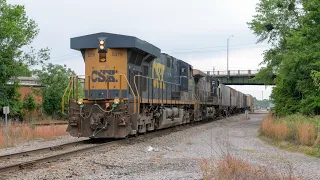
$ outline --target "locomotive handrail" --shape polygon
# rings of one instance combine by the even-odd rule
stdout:
[[[76,76],[70,76],[70,80],[68,85],[65,90],[63,95],[61,104],[62,106],[62,114],[66,114],[64,112],[64,103],[65,103],[64,99],[69,88],[70,88],[70,90],[68,96],[68,103],[70,100],[71,91],[73,92],[74,92],[74,88],[71,90],[71,86],[75,87],[73,86],[74,84],[74,78],[77,78],[76,84],[77,82],[76,87],[77,91],[76,92],[76,96],[78,99],[78,77],[81,76],[86,76],[84,75],[78,75]]]
[[[198,91],[203,92],[205,92],[211,95],[211,94],[215,94],[213,92],[205,90],[206,89],[198,89]],[[206,101],[209,102],[214,102],[212,101]],[[205,95],[203,95],[206,97],[209,97]],[[201,96],[199,96],[200,98],[201,98]],[[215,97],[214,97],[215,99],[217,98]],[[200,99],[200,100],[201,100],[201,99]]]
[[[74,92],[74,88],[72,88],[69,92],[68,97],[68,101],[69,103],[70,99],[71,92]],[[74,78],[73,76],[71,82],[70,87],[74,87]]]
[[[122,76],[124,76],[125,79],[127,84],[130,89],[130,91],[132,92],[134,103],[133,101],[134,105],[134,112],[133,114],[137,113],[136,112],[136,96],[131,85],[130,84],[125,74],[116,73],[118,74],[114,74],[111,76],[115,76],[117,75],[121,77]],[[109,87],[109,76],[111,75],[105,75],[106,79],[105,83],[107,83],[107,96],[109,91],[110,90]],[[119,90],[122,97],[121,80],[120,82],[120,90]],[[90,79],[89,80],[90,82]],[[90,87],[89,88],[90,90]]]
[[[186,76],[179,76],[180,78],[179,77],[180,81],[179,84],[174,83],[170,82],[157,79],[152,78],[147,76],[139,75],[135,75],[134,78],[134,83],[138,98],[138,101],[140,101],[140,94],[137,87],[136,81],[136,77],[142,77],[148,79],[155,80],[159,82],[162,82],[162,84],[165,83],[178,86],[181,86],[181,78],[189,78]],[[138,103],[138,113],[140,113],[140,103]],[[188,91],[189,93],[191,92],[189,91]],[[192,90],[191,93],[193,93]],[[195,96],[195,93],[194,94]]]
[[[143,77],[147,79],[155,80],[159,82],[166,83],[178,86],[180,86],[180,84],[173,83],[165,81],[164,81],[157,79],[156,79],[149,77],[141,75],[135,75],[134,78],[134,83],[135,87],[138,97],[138,101],[140,101],[140,94],[137,87],[136,82],[136,77]],[[138,103],[138,113],[140,113],[140,103]]]
[[[80,76],[87,77],[91,77],[88,75],[79,75],[77,76],[70,76],[70,81],[67,87],[64,92],[64,94],[62,100],[62,113],[65,114],[64,111],[65,96],[70,88],[69,94],[68,92],[68,101],[70,100],[71,92],[75,90],[71,89],[71,88],[74,84],[74,78],[78,78]],[[119,75],[121,78],[121,76],[125,76],[124,77],[132,93],[134,101],[134,113],[136,113],[136,96],[131,85],[130,84],[126,76],[127,75],[121,74],[115,74],[112,76]],[[110,75],[106,75],[106,79],[108,80],[108,76]],[[90,91],[90,85],[88,88],[88,91]],[[109,87],[107,87],[108,92],[109,91]],[[76,91],[78,92],[78,87],[77,89]],[[90,79],[87,80],[90,82]],[[86,83],[86,80],[83,82]],[[77,86],[78,86],[78,82],[77,81]],[[78,98],[78,97],[79,96],[75,97]],[[121,88],[120,90],[121,93]],[[121,87],[121,85],[119,86]],[[77,92],[76,94],[78,94]],[[89,92],[88,93],[89,95]]]
[[[133,100],[134,98],[134,113],[136,113],[136,96],[126,76],[127,75],[121,74],[116,74],[119,75],[121,76],[119,77],[124,76],[127,83],[134,97]],[[121,81],[120,83],[120,88],[121,86]],[[120,90],[121,92],[121,89]]]
[[[66,114],[64,112],[64,98],[66,94],[67,91],[71,85],[72,79],[71,81],[71,76],[70,79],[69,83],[64,92],[62,99],[62,105],[61,103],[62,107],[62,114]]]

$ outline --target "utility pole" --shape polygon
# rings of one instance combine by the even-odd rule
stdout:
[[[227,39],[227,73],[229,77],[229,40],[231,37],[235,37],[232,35]]]

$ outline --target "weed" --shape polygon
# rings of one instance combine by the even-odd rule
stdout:
[[[316,130],[318,127],[318,116],[314,119],[309,117],[305,117],[300,115],[294,115],[282,118],[277,118],[269,113],[264,119],[260,128],[261,134],[273,139],[278,140],[286,140],[295,143],[303,145],[307,145],[309,146],[318,144],[320,140],[319,132],[317,136]]]
[[[309,145],[309,146],[314,144],[316,135],[315,132],[315,128],[314,124],[313,124],[309,122],[303,122],[297,121],[296,124],[297,122],[296,128],[297,126],[296,137],[297,139],[300,144],[305,145]]]
[[[276,180],[279,179],[288,179],[292,180],[297,179],[292,176],[290,172],[286,174],[285,173],[281,174],[276,173],[271,171],[265,167],[256,168],[250,164],[246,161],[242,160],[241,158],[237,158],[233,156],[228,153],[224,158],[220,160],[210,159],[200,159],[200,168],[203,175],[203,180],[221,180],[236,179],[240,180],[249,179],[261,179],[259,180],[272,179]]]
[[[9,123],[9,133],[8,144],[9,146],[13,146],[15,144],[32,140],[39,139],[50,140],[54,139],[59,136],[66,135],[67,135],[66,129],[67,127],[66,125],[62,125],[42,126],[29,126],[29,124],[20,124]],[[5,138],[6,134],[5,130],[5,126],[0,124],[0,148],[3,148],[5,145]]]

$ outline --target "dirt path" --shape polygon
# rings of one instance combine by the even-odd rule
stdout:
[[[250,114],[250,120],[243,120],[243,115],[241,115],[189,128],[183,131],[179,131],[153,139],[143,139],[139,138],[130,144],[106,150],[101,150],[81,155],[77,157],[65,159],[58,162],[44,164],[41,169],[33,170],[26,170],[4,175],[3,179],[201,179],[202,175],[200,168],[200,159],[211,157],[218,157],[227,151],[256,165],[264,166],[282,172],[291,172],[297,176],[302,176],[306,179],[320,179],[320,159],[306,156],[301,154],[286,152],[265,144],[261,140],[257,139],[258,132],[262,119],[265,114]]]

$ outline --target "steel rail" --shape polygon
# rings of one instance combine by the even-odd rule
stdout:
[[[0,161],[3,161],[12,159],[20,157],[32,156],[30,155],[37,153],[35,154],[41,153],[55,151],[59,150],[63,150],[69,147],[73,147],[77,145],[89,143],[90,141],[90,139],[87,140],[79,141],[58,145],[47,147],[37,149],[26,151],[9,154],[0,156]]]
[[[125,141],[126,139],[118,141],[112,141],[101,144],[94,146],[83,148],[75,150],[62,153],[54,155],[44,157],[33,160],[27,161],[20,163],[18,163],[11,165],[3,167],[0,167],[0,173],[19,170],[29,168],[38,164],[55,160],[66,157],[72,156],[78,154],[87,152],[92,150],[101,148],[105,146],[105,145],[109,145],[113,144],[118,143],[121,141]]]

